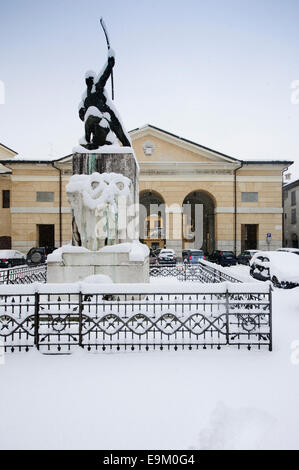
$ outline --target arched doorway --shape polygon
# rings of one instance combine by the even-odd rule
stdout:
[[[140,202],[140,217],[139,221],[140,239],[141,242],[147,244],[149,248],[156,249],[165,247],[165,203],[163,198],[159,193],[149,190],[140,193],[139,204]]]
[[[214,213],[215,209],[215,204],[213,198],[208,193],[198,190],[200,191],[194,191],[188,194],[184,200],[183,205],[183,248],[186,249],[190,248],[199,249],[203,249],[205,252],[210,253],[215,250],[215,217]]]

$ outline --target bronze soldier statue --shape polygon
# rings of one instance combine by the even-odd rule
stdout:
[[[109,100],[106,93],[105,88],[107,81],[112,73],[113,68],[115,64],[115,59],[110,49],[106,66],[98,79],[95,78],[94,72],[88,72],[86,75],[87,92],[79,110],[79,116],[82,121],[85,121],[85,137],[87,144],[83,144],[84,147],[91,150],[99,148],[100,146],[113,144],[113,141],[106,137],[112,130],[123,146],[131,146],[129,139],[125,132],[113,106]],[[87,119],[85,114],[88,114]]]

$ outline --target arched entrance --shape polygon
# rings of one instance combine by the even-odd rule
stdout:
[[[139,204],[140,202],[140,218],[139,223],[140,237],[140,241],[148,245],[148,247],[154,250],[165,246],[165,203],[163,198],[159,193],[149,190],[140,193]]]
[[[203,191],[193,191],[186,196],[183,203],[183,249],[193,248],[196,249],[203,249],[205,252],[210,253],[215,250],[215,217],[214,213],[215,209],[215,204],[213,198],[207,193]]]

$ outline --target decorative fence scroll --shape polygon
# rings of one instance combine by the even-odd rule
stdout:
[[[28,351],[34,347],[44,353],[53,354],[69,353],[80,347],[89,351],[156,350],[213,348],[218,349],[229,346],[240,348],[244,346],[250,349],[272,348],[272,315],[271,286],[267,283],[261,285],[257,283],[243,284],[222,283],[214,285],[206,284],[183,285],[172,289],[143,284],[132,286],[119,284],[100,286],[84,284],[80,292],[78,285],[68,285],[68,290],[63,292],[57,291],[58,285],[55,286],[56,292],[49,292],[50,286],[45,284],[26,286],[0,286],[0,336],[5,352]]]

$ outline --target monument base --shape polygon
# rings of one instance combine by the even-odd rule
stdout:
[[[84,252],[66,252],[61,254],[61,260],[57,261],[51,261],[51,257],[48,261],[47,283],[72,283],[82,281],[87,277],[95,275],[104,275],[109,276],[114,283],[149,283],[149,255],[145,256],[143,260],[139,260],[135,261],[130,258],[130,251],[123,252],[119,251],[119,244],[114,247],[109,245],[109,251],[102,251],[94,252],[90,251]]]

